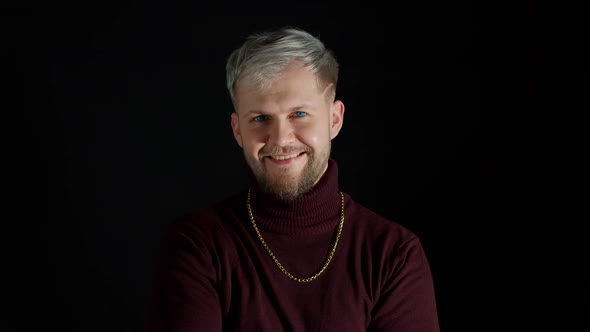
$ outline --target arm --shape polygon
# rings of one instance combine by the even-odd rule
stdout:
[[[164,236],[156,263],[146,319],[145,332],[170,332],[221,331],[221,307],[219,297],[215,287],[217,275],[209,244],[210,240],[205,232],[198,232],[190,238],[184,230],[177,227],[171,227]]]
[[[431,332],[440,332],[432,277],[429,265],[422,246],[417,237],[414,237],[393,253],[383,268],[383,276],[380,294],[372,313],[372,320],[368,331]]]

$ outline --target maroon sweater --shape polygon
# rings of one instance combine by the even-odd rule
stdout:
[[[146,323],[146,332],[241,331],[357,331],[438,332],[439,326],[431,271],[419,239],[407,229],[367,209],[345,194],[345,219],[342,234],[331,263],[317,279],[307,283],[296,282],[283,274],[262,245],[249,219],[246,206],[247,192],[242,192],[208,209],[196,211],[173,222],[164,237],[156,265]],[[296,277],[305,278],[315,274],[322,267],[333,244],[340,220],[341,197],[339,193],[337,164],[330,159],[328,170],[312,191],[293,202],[283,202],[261,193],[252,181],[251,207],[257,226],[269,247],[286,270]]]

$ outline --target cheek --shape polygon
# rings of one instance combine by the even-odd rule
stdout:
[[[245,143],[246,144],[250,145],[254,145],[259,144],[265,141],[268,134],[261,130],[248,130],[244,132],[242,132],[242,137]]]
[[[329,131],[327,127],[323,126],[319,126],[315,125],[316,126],[306,126],[302,127],[297,130],[298,135],[297,136],[298,140],[304,144],[311,147],[315,150],[324,145],[324,142],[329,139]]]
[[[247,154],[257,156],[259,151],[265,144],[264,139],[264,135],[254,132],[249,132],[245,134],[243,132],[242,135],[243,149]]]

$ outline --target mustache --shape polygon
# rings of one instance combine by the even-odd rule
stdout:
[[[268,156],[280,154],[289,154],[307,152],[311,152],[311,148],[307,146],[271,146],[273,147],[264,148],[260,150],[259,155],[260,158],[268,157]]]

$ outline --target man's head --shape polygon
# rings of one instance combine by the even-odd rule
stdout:
[[[292,28],[278,30],[250,35],[244,44],[230,55],[227,64],[227,85],[234,107],[231,117],[232,131],[237,142],[242,148],[247,162],[262,189],[282,199],[291,200],[312,189],[326,170],[331,149],[331,141],[342,127],[344,108],[343,102],[335,99],[339,66],[333,55],[319,39],[304,31]]]

